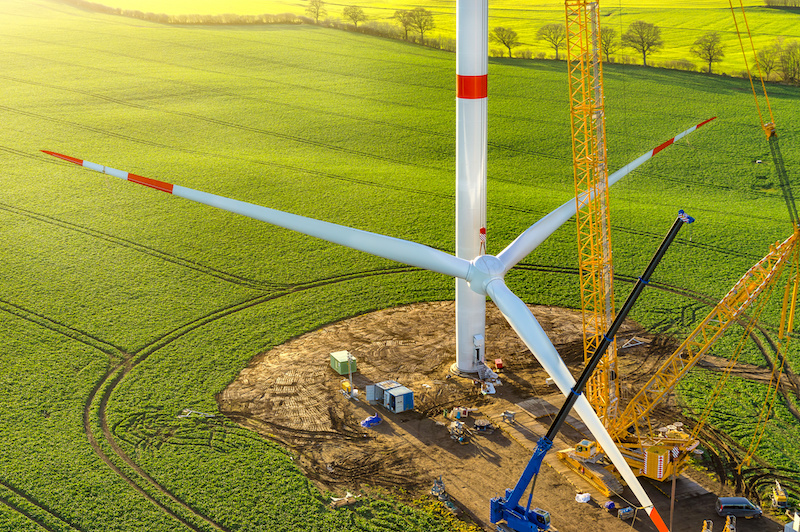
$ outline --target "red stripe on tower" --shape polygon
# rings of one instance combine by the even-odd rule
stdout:
[[[468,76],[457,75],[457,97],[465,99],[475,99],[486,98],[488,93],[488,75]]]

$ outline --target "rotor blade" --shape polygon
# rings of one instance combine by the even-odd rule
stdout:
[[[521,261],[576,213],[576,202],[573,198],[548,214],[525,231],[496,256],[503,264],[506,272]],[[614,184],[664,149],[717,117],[713,117],[682,132],[624,166],[609,176],[608,181],[609,188]]]
[[[43,152],[84,167],[129,181],[147,186],[170,194],[275,225],[321,239],[402,263],[450,276],[465,279],[470,266],[470,262],[433,248],[421,244],[314,219],[175,185],[104,166],[54,152],[42,150]]]
[[[565,396],[569,396],[572,389],[576,382],[550,340],[526,304],[508,289],[504,282],[498,278],[489,283],[486,288],[488,294],[512,327],[531,351]],[[574,409],[589,429],[601,447],[647,512],[659,532],[669,532],[656,509],[589,402],[585,395],[581,394],[575,404]]]

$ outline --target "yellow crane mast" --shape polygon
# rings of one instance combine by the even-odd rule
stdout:
[[[576,205],[576,219],[579,254],[580,288],[583,314],[584,362],[588,362],[614,318],[613,274],[611,250],[604,106],[598,3],[581,0],[566,0],[566,44],[569,73],[570,106]],[[586,396],[606,426],[618,415],[619,395],[616,342],[612,342],[586,389]]]
[[[677,383],[711,347],[730,326],[745,317],[745,312],[771,290],[787,262],[797,262],[800,225],[778,147],[773,119],[765,125],[762,118],[762,126],[768,138],[792,219],[794,234],[782,243],[776,243],[765,257],[751,268],[654,374],[645,386],[620,410],[616,344],[611,344],[603,361],[588,384],[586,395],[637,475],[662,480],[683,469],[691,452],[700,444],[695,435],[685,432],[679,422],[654,431],[650,416],[656,406],[670,394]],[[566,33],[576,206],[585,362],[595,352],[614,315],[606,150],[604,106],[598,1],[566,0]],[[608,495],[618,489],[612,466],[603,465],[602,452],[595,443],[584,440],[575,448],[557,453],[565,463]],[[785,296],[781,330],[794,314],[796,289]]]

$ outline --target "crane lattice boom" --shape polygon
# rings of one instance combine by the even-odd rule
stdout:
[[[627,429],[643,419],[671,392],[676,384],[727,329],[730,325],[736,322],[766,288],[778,278],[785,264],[789,262],[796,246],[798,233],[794,233],[783,242],[772,247],[767,255],[749,269],[671,356],[662,365],[645,385],[626,406],[622,413],[608,429],[614,438],[622,438],[626,433]]]
[[[576,221],[578,238],[581,298],[583,312],[584,358],[587,363],[602,342],[603,334],[614,319],[613,276],[610,237],[610,228],[604,106],[598,3],[581,0],[566,0],[567,60],[569,75],[573,157],[576,199]],[[586,389],[586,396],[606,426],[618,413],[619,384],[618,380],[616,343],[612,342]]]

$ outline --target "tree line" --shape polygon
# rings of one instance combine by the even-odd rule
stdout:
[[[779,7],[800,8],[800,0],[764,0],[764,4],[768,7]]]
[[[664,46],[660,28],[656,25],[640,20],[631,23],[625,32],[618,37],[617,32],[614,28],[604,27],[600,29],[600,50],[606,62],[612,62],[615,54],[623,48],[630,48],[641,56],[643,66],[648,66],[648,58],[662,50]],[[756,62],[765,79],[776,78],[782,82],[800,84],[800,41],[777,38],[769,45],[756,51]],[[725,56],[725,47],[719,33],[712,31],[704,34],[695,41],[689,52],[703,63],[702,71],[713,74],[713,65],[722,61]],[[546,43],[554,52],[555,59],[560,60],[560,52],[566,45],[566,28],[564,24],[551,23],[540,27],[537,33],[537,39]],[[490,34],[490,42],[503,46],[507,51],[509,58],[514,56],[513,49],[522,44],[517,33],[512,29],[504,27],[495,27]],[[696,70],[695,64],[690,61],[673,61],[672,67],[687,70]],[[530,51],[517,56],[530,59]],[[504,56],[504,50],[500,49],[499,56]]]
[[[433,12],[421,7],[397,10],[392,17],[394,24],[370,20],[361,7],[353,5],[342,7],[341,18],[330,19],[325,0],[309,0],[305,11],[308,17],[297,16],[291,13],[251,15],[167,15],[115,8],[84,0],[61,0],[65,3],[85,9],[168,24],[313,24],[408,41],[444,50],[455,51],[455,39],[426,38],[436,27]],[[606,62],[614,62],[617,53],[626,48],[632,49],[641,57],[643,66],[648,66],[648,59],[662,50],[664,46],[660,28],[654,24],[637,19],[620,36],[615,28],[601,27],[600,50]],[[800,41],[777,38],[769,45],[756,51],[756,62],[765,79],[775,79],[787,83],[800,84]],[[725,47],[719,34],[713,31],[706,33],[697,39],[690,49],[691,55],[703,62],[702,71],[712,73],[714,64],[722,61],[725,56]],[[490,50],[491,55],[532,59],[535,55],[528,49],[515,52],[523,44],[515,30],[499,26],[490,31],[489,41],[502,47]],[[556,60],[562,59],[560,53],[566,46],[566,28],[564,24],[552,23],[539,27],[535,37],[552,49]],[[697,70],[697,66],[691,60],[683,59],[663,63],[659,66],[684,70]],[[800,0],[764,0],[769,5],[775,1],[784,6],[800,2]],[[538,52],[536,58],[545,59],[545,53]],[[623,56],[622,61],[630,62],[630,58]]]
[[[430,44],[430,40],[426,42],[425,35],[436,27],[432,12],[422,7],[417,7],[409,10],[396,10],[392,18],[399,26],[404,40],[415,40],[413,34],[419,34],[419,43],[424,45]],[[353,27],[357,32],[359,22],[365,22],[369,19],[360,6],[345,6],[342,11],[343,20],[353,22]],[[320,19],[328,14],[324,0],[309,0],[306,10],[307,14],[314,19],[315,24],[320,24]],[[329,19],[322,22],[327,25],[333,26],[337,24]],[[390,37],[396,36],[395,32],[387,31],[385,36]],[[439,48],[443,46],[433,46]]]

